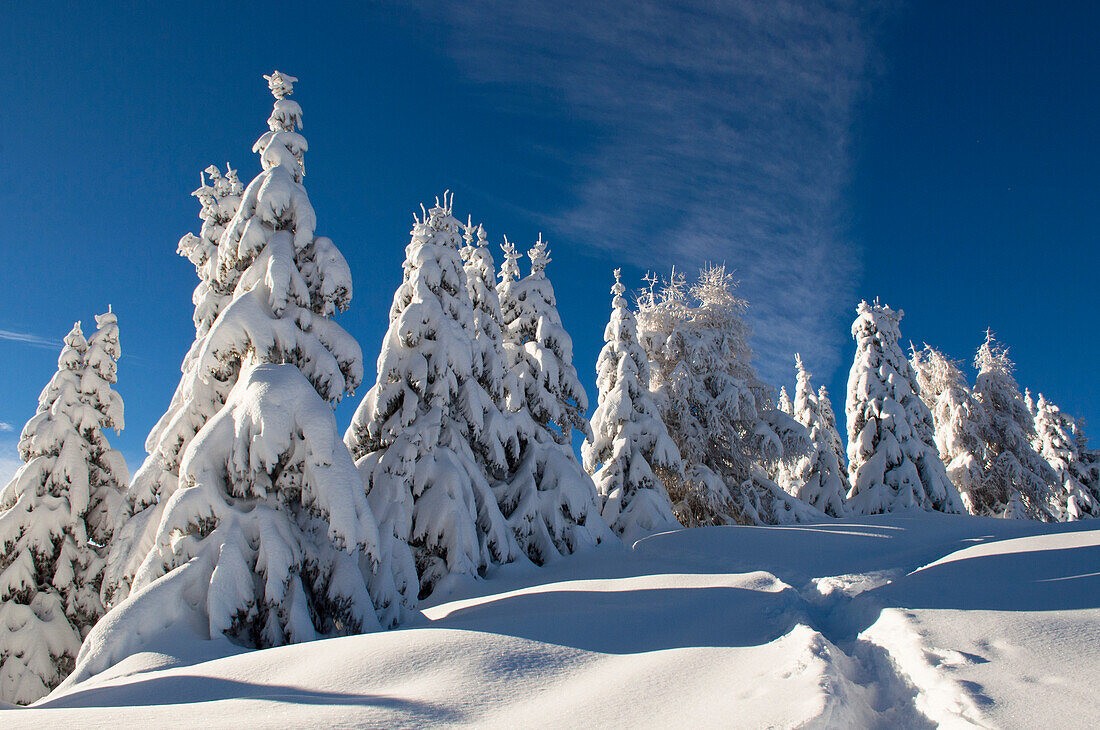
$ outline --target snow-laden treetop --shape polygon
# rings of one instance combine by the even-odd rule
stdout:
[[[261,163],[265,171],[278,166],[286,167],[292,174],[296,182],[301,182],[304,175],[303,154],[308,148],[305,138],[295,132],[294,129],[302,129],[302,109],[298,103],[287,98],[293,93],[293,83],[298,80],[294,77],[275,71],[269,76],[265,75],[272,93],[276,100],[271,114],[268,120],[269,132],[261,137],[253,147],[253,152],[261,153]]]
[[[293,84],[299,80],[295,77],[275,70],[271,75],[264,75],[264,79],[268,81],[269,88],[276,99],[281,100],[293,93]]]
[[[900,338],[900,322],[904,315],[904,310],[894,310],[887,305],[883,304],[876,298],[873,304],[869,304],[866,300],[860,302],[857,308],[857,316],[852,326],[852,336],[858,341],[862,334],[873,334],[874,338],[883,343],[896,343]]]
[[[539,233],[537,241],[527,253],[531,261],[531,277],[535,279],[546,279],[545,271],[547,266],[552,260],[549,254],[548,242],[543,241],[541,233]]]

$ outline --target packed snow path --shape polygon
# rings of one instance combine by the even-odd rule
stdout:
[[[637,543],[633,550],[608,549],[562,560],[545,569],[504,567],[489,580],[459,586],[424,609],[422,621],[405,629],[244,653],[224,642],[179,641],[177,645],[134,656],[91,680],[59,690],[33,708],[0,713],[3,727],[59,726],[110,727],[133,723],[235,726],[592,726],[1029,727],[1087,727],[1097,722],[1091,693],[1100,662],[1100,530],[1086,522],[1061,525],[923,514],[886,516],[804,526],[707,528],[660,534]]]

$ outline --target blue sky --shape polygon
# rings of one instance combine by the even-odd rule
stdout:
[[[0,237],[7,262],[0,294],[0,425],[0,464],[10,468],[15,440],[54,368],[59,341],[76,318],[89,324],[110,302],[119,316],[124,350],[119,387],[127,405],[127,430],[113,441],[136,467],[147,431],[167,406],[193,333],[190,300],[194,271],[174,250],[181,234],[198,229],[197,204],[189,195],[206,165],[230,161],[247,181],[259,170],[250,146],[264,129],[271,101],[261,76],[275,68],[296,75],[309,146],[306,184],[319,217],[318,232],[334,239],[357,277],[353,307],[340,321],[360,342],[372,370],[415,209],[447,188],[456,192],[456,212],[484,222],[492,240],[549,238],[562,317],[575,342],[575,362],[595,403],[594,366],[609,305],[610,269],[621,265],[629,282],[647,271],[725,262],[742,281],[762,373],[775,385],[792,383],[795,351],[829,388],[840,411],[852,346],[848,330],[858,299],[878,297],[906,312],[902,335],[968,361],[990,325],[1011,348],[1021,382],[1100,427],[1100,389],[1095,377],[1100,104],[1094,91],[1100,56],[1093,34],[1100,11],[1094,4],[974,3],[778,3],[762,1],[707,4],[383,3],[312,8],[301,4],[159,4],[8,7],[0,50],[5,127],[0,150],[10,176],[0,192]],[[349,420],[352,402],[337,410],[341,427]]]

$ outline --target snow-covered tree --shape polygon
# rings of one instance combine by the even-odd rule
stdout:
[[[777,403],[777,409],[790,416],[794,416],[794,406],[786,390],[785,386],[780,387]]]
[[[491,449],[475,431],[496,408],[493,398],[480,386],[474,369],[485,365],[468,284],[460,256],[460,225],[453,215],[451,198],[446,195],[414,222],[404,264],[404,278],[394,297],[378,363],[376,382],[361,403],[344,438],[356,459],[374,509],[378,511],[383,535],[395,544],[409,543],[416,568],[406,559],[394,566],[411,600],[429,595],[448,575],[476,575],[492,565],[510,562],[519,552],[470,442],[486,445],[481,456],[496,469],[508,461],[503,444]]]
[[[591,546],[613,535],[600,514],[594,483],[576,458],[571,446],[573,428],[589,436],[589,425],[584,415],[588,400],[572,363],[572,340],[564,328],[557,310],[555,292],[545,272],[550,254],[541,236],[530,250],[531,272],[521,280],[516,249],[506,238],[503,245],[504,257],[497,291],[501,305],[505,355],[508,371],[505,378],[508,407],[520,437],[520,463],[508,480],[495,487],[496,498],[523,552],[538,565]]]
[[[1059,477],[1033,446],[1035,431],[1033,417],[1014,377],[1014,365],[1009,358],[1007,350],[998,343],[991,332],[987,331],[985,341],[978,350],[975,361],[978,372],[974,393],[986,416],[985,441],[986,452],[982,483],[974,495],[974,510],[976,514],[991,516],[1024,517],[1046,521],[1054,520],[1049,506],[1056,501],[1055,486],[1060,484]]]
[[[303,183],[305,140],[296,130],[301,127],[301,106],[289,99],[296,78],[276,72],[266,78],[276,101],[265,133],[254,146],[264,170],[246,187],[237,211],[219,240],[217,278],[223,286],[234,280],[232,299],[222,308],[196,354],[195,380],[230,385],[224,405],[200,427],[182,454],[178,488],[164,500],[153,543],[136,572],[131,593],[89,638],[80,662],[104,665],[134,650],[154,632],[141,622],[158,619],[163,602],[186,604],[193,615],[188,625],[213,638],[221,634],[244,646],[265,647],[393,625],[402,614],[393,576],[386,570],[388,546],[381,541],[358,474],[336,428],[332,406],[362,381],[359,345],[331,317],[349,306],[352,290],[349,267],[330,239],[315,236],[316,219]]]
[[[325,635],[355,633],[380,627],[366,586],[381,558],[377,527],[365,499],[357,471],[340,440],[332,410],[292,363],[246,365],[224,408],[202,428],[183,456],[181,488],[170,498],[158,531],[158,541],[135,577],[135,591],[188,565],[191,586],[205,593],[209,635],[221,633],[246,646],[265,647],[310,640]]]
[[[585,469],[592,475],[603,504],[602,515],[615,532],[629,543],[655,531],[679,527],[665,486],[658,475],[663,472],[681,473],[682,467],[679,452],[662,422],[658,407],[649,388],[649,360],[637,339],[637,322],[624,297],[625,287],[621,282],[621,270],[615,269],[611,318],[604,332],[605,343],[597,362],[598,405],[591,421],[592,436],[581,446]]]
[[[817,397],[822,426],[822,434],[824,439],[836,456],[839,464],[841,465],[845,480],[847,480],[846,451],[838,429],[835,413],[826,385],[821,385],[818,390]]]
[[[1050,506],[1053,516],[1062,521],[1070,521],[1100,516],[1100,503],[1090,487],[1092,480],[1089,465],[1083,460],[1075,420],[1046,399],[1040,392],[1035,408],[1036,448],[1059,477],[1061,489],[1054,492],[1055,500]]]
[[[724,267],[707,267],[689,291],[676,271],[660,292],[653,287],[639,299],[639,339],[652,364],[650,386],[659,395],[664,423],[681,453],[685,470],[684,479],[666,481],[679,521],[686,526],[732,523],[786,523],[822,519],[822,512],[789,495],[769,477],[781,460],[794,460],[809,450],[808,431],[777,407],[772,390],[757,377],[748,340],[750,330],[742,315],[747,304],[733,294],[734,280]]]
[[[475,228],[468,223],[463,236],[464,244],[460,251],[473,313],[472,322],[473,354],[472,367],[473,378],[466,381],[466,387],[470,392],[462,398],[466,404],[480,406],[476,411],[471,409],[469,416],[470,445],[490,484],[496,484],[512,473],[518,464],[520,455],[519,425],[509,412],[507,405],[509,386],[505,379],[506,369],[500,300],[495,288],[496,269],[492,254],[488,247],[484,228],[480,224]]]
[[[504,317],[506,345],[513,369],[518,368],[518,380],[523,389],[528,411],[541,431],[559,444],[571,445],[573,428],[589,437],[589,426],[585,415],[588,403],[586,394],[572,363],[572,340],[562,325],[552,284],[546,275],[546,267],[551,261],[547,244],[540,236],[528,252],[531,263],[530,273],[520,281],[506,283],[502,277],[500,292]],[[507,272],[516,265],[513,258]]]
[[[856,514],[875,514],[914,508],[956,513],[964,509],[957,491],[948,477],[935,443],[932,414],[921,399],[906,359],[899,345],[901,312],[880,304],[862,301],[851,331],[858,346],[849,376],[846,406],[850,489],[847,501],[850,510]]]
[[[986,460],[984,433],[988,426],[987,419],[981,404],[971,391],[959,366],[939,351],[926,344],[922,350],[912,349],[910,363],[921,397],[932,413],[935,427],[935,440],[941,460],[945,465],[949,476],[959,492],[965,508],[970,514],[980,514],[978,493],[981,487]]]
[[[121,355],[118,319],[108,306],[108,312],[95,316],[97,331],[89,339],[79,388],[82,402],[92,410],[84,412],[91,418],[80,425],[81,432],[89,445],[89,504],[85,519],[88,537],[100,558],[94,572],[83,579],[89,584],[101,586],[107,550],[112,540],[115,527],[123,508],[123,496],[129,481],[128,467],[122,454],[111,447],[104,433],[109,428],[118,433],[124,429],[124,405],[120,394],[112,388],[117,382],[117,361]]]
[[[834,439],[838,439],[830,404],[826,413],[819,398],[819,392],[813,389],[811,381],[812,375],[805,367],[799,354],[795,358],[797,376],[794,400],[792,404],[793,417],[809,431],[812,446],[809,455],[800,458],[793,472],[793,495],[833,517],[844,517],[848,511],[844,500],[850,488],[847,475],[839,458]]]
[[[1089,441],[1084,432],[1084,424],[1077,420],[1074,424],[1074,440],[1082,482],[1096,501],[1100,502],[1100,451],[1090,447]]]
[[[116,380],[116,360],[119,354],[117,319],[110,312],[96,317],[99,329],[88,343],[78,322],[65,338],[57,372],[40,395],[38,410],[22,431],[18,450],[25,464],[0,492],[0,700],[26,704],[43,697],[72,670],[83,637],[105,612],[100,595],[106,548],[128,476],[124,459],[108,445],[102,429],[123,427],[123,403],[111,386]]]
[[[151,547],[165,502],[178,487],[182,454],[200,428],[222,407],[233,384],[232,379],[207,378],[200,368],[199,355],[205,346],[211,326],[233,295],[236,278],[218,279],[219,243],[228,225],[234,220],[244,190],[235,171],[227,165],[225,174],[212,164],[200,176],[202,185],[191,194],[200,200],[202,225],[198,236],[188,232],[180,239],[177,251],[195,266],[199,281],[192,296],[196,338],[181,366],[182,376],[169,407],[149,433],[145,445],[148,455],[136,473],[126,496],[126,509],[110,554],[105,584],[105,598],[110,605],[126,597],[138,566]]]
[[[224,176],[217,166],[211,165],[200,176],[201,186],[191,194],[198,199],[201,205],[200,216],[203,222],[198,236],[187,232],[180,240],[176,251],[193,263],[200,280],[193,293],[194,315],[197,339],[202,339],[221,310],[231,297],[232,289],[227,289],[217,280],[218,244],[225,229],[236,213],[243,187],[237,176],[237,171],[227,165]]]
[[[65,338],[58,371],[40,395],[37,413],[24,427],[18,448],[24,464],[0,494],[0,625],[0,699],[27,705],[48,693],[71,671],[82,639],[80,624],[94,620],[99,612],[97,591],[76,588],[76,572],[95,559],[87,548],[87,534],[79,517],[89,504],[88,447],[79,431],[80,423],[90,415],[78,395],[86,343],[78,322]],[[82,615],[74,626],[65,609],[78,609]]]

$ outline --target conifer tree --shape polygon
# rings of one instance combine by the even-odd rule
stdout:
[[[81,656],[81,675],[97,672],[144,646],[159,630],[178,631],[178,626],[145,626],[161,616],[188,613],[183,623],[210,637],[224,636],[246,647],[266,647],[392,626],[402,614],[392,575],[385,572],[386,554],[358,474],[336,428],[333,405],[357,386],[363,376],[359,346],[331,317],[348,306],[352,292],[349,266],[329,239],[314,235],[316,219],[303,183],[306,141],[300,134],[302,111],[290,97],[296,78],[277,72],[265,77],[276,102],[265,133],[256,144],[263,170],[245,189],[238,209],[219,241],[217,276],[222,287],[235,280],[232,299],[221,309],[196,355],[195,378],[231,386],[222,407],[200,428],[182,454],[178,487],[164,503],[152,546],[136,572],[130,597],[116,607],[89,637]]]
[[[79,601],[74,594],[75,578],[82,562],[92,562],[83,525],[72,519],[87,507],[89,496],[86,443],[79,433],[79,424],[88,416],[78,394],[87,343],[77,322],[64,341],[57,372],[40,395],[38,410],[22,431],[18,452],[25,463],[0,494],[0,614],[0,700],[27,705],[45,695],[71,671],[83,636],[68,618],[66,609],[71,603],[82,604],[86,620],[94,616],[98,596],[85,590]]]
[[[89,345],[77,322],[64,341],[58,371],[41,393],[37,411],[23,429],[18,449],[25,464],[0,492],[0,701],[28,704],[45,695],[71,671],[84,636],[105,612],[100,597],[105,548],[121,499],[121,489],[128,477],[123,457],[110,447],[101,429],[123,427],[123,402],[111,386],[115,381],[115,361],[119,355],[118,330],[113,313],[98,316],[99,329]]]
[[[1091,478],[1089,467],[1083,460],[1075,420],[1046,399],[1040,392],[1035,411],[1036,448],[1059,477],[1061,489],[1055,491],[1055,499],[1051,507],[1052,514],[1060,521],[1071,521],[1100,516],[1100,504],[1090,486]]]
[[[912,349],[910,364],[922,398],[932,413],[935,427],[935,440],[941,460],[945,465],[949,476],[959,492],[966,511],[978,515],[979,496],[986,456],[983,434],[988,425],[987,418],[981,405],[970,389],[958,365],[939,351],[926,344],[922,350]]]
[[[227,290],[217,281],[218,244],[225,229],[236,213],[243,187],[237,176],[237,171],[227,165],[224,176],[216,165],[210,165],[200,176],[201,186],[191,194],[198,199],[201,205],[200,216],[203,222],[198,236],[187,232],[180,240],[176,251],[192,263],[200,280],[194,291],[193,297],[196,340],[202,339],[225,304],[229,301],[233,290]]]
[[[90,585],[95,585],[102,595],[103,579],[108,551],[114,537],[114,531],[124,508],[124,496],[129,480],[128,466],[122,454],[110,446],[104,433],[108,428],[120,433],[124,427],[124,406],[121,396],[112,388],[117,382],[117,361],[121,355],[121,350],[117,317],[108,306],[108,312],[95,316],[97,330],[88,341],[80,387],[81,400],[92,409],[94,421],[82,425],[82,433],[89,444],[89,475],[90,497],[88,511],[85,518],[88,538],[94,545],[99,559],[94,569],[82,580]]]
[[[496,287],[501,310],[503,346],[506,353],[506,368],[510,368],[513,362],[518,360],[521,356],[523,341],[520,337],[508,337],[508,325],[516,321],[520,314],[521,302],[518,296],[519,284],[522,274],[519,264],[522,255],[506,235],[501,246],[503,258],[498,276],[500,280]]]
[[[394,296],[389,325],[379,358],[376,382],[361,403],[344,438],[356,459],[373,507],[378,510],[383,535],[396,544],[409,543],[416,569],[405,559],[396,566],[409,600],[430,595],[447,576],[476,575],[490,566],[512,561],[519,552],[470,443],[477,443],[484,462],[502,470],[507,459],[505,444],[480,438],[476,430],[485,425],[485,415],[497,411],[493,398],[479,386],[475,368],[486,366],[482,351],[490,324],[482,318],[482,337],[478,340],[474,309],[459,251],[460,225],[453,215],[451,198],[446,195],[414,222],[404,264],[404,279]],[[491,300],[481,299],[481,304],[492,308]]]
[[[1100,451],[1090,448],[1089,442],[1084,432],[1083,423],[1078,421],[1074,423],[1073,436],[1082,482],[1096,501],[1100,503]]]
[[[832,517],[843,517],[848,513],[845,499],[850,487],[847,476],[838,457],[834,440],[836,434],[830,406],[826,415],[818,393],[812,388],[811,374],[804,366],[800,356],[796,354],[795,359],[797,375],[795,397],[792,405],[793,417],[808,430],[812,444],[810,454],[799,459],[794,475],[795,496]]]
[[[659,474],[683,472],[679,451],[667,432],[649,387],[649,360],[637,339],[637,322],[623,295],[626,290],[620,279],[621,271],[616,268],[611,317],[604,333],[605,343],[597,362],[598,405],[591,421],[592,436],[581,446],[585,469],[592,475],[603,504],[602,515],[614,531],[630,544],[649,533],[678,527],[671,502]]]
[[[472,409],[469,417],[470,445],[490,484],[496,484],[508,477],[518,465],[520,453],[519,426],[507,409],[508,385],[505,380],[506,366],[500,300],[495,288],[496,269],[492,254],[488,247],[484,228],[480,224],[475,228],[468,223],[463,236],[465,245],[460,249],[470,299],[473,310],[472,325],[474,354],[472,362],[472,378],[465,383],[469,393],[463,398],[467,404],[479,404],[477,411]]]
[[[126,505],[122,524],[117,526],[118,538],[112,545],[105,582],[105,599],[112,604],[126,597],[138,565],[151,548],[164,504],[179,485],[179,469],[183,453],[200,428],[222,407],[233,384],[232,379],[206,378],[199,367],[199,354],[205,345],[210,328],[218,315],[232,297],[235,280],[220,281],[218,277],[219,241],[236,214],[244,190],[235,171],[227,165],[225,174],[212,164],[200,176],[202,185],[191,194],[200,201],[202,225],[198,236],[188,232],[180,239],[177,251],[195,266],[199,281],[192,296],[196,338],[181,366],[182,376],[169,407],[149,433],[145,445],[148,455],[134,476],[134,480],[126,494]]]
[[[655,279],[650,279],[650,290],[639,301],[639,339],[653,365],[651,387],[660,397],[664,423],[680,451],[686,471],[682,481],[666,483],[681,523],[687,526],[734,523],[773,524],[822,519],[823,513],[786,493],[771,477],[783,460],[792,461],[809,450],[808,431],[777,407],[772,390],[757,377],[748,343],[749,327],[742,315],[747,303],[733,295],[734,280],[722,266],[703,269],[696,284],[687,290],[683,277],[675,272],[660,292],[654,290]]]
[[[503,246],[504,256],[497,290],[501,305],[505,354],[508,371],[505,378],[508,409],[516,424],[520,440],[520,463],[509,480],[495,488],[497,500],[523,552],[540,566],[560,556],[590,547],[613,535],[600,514],[594,483],[578,461],[571,446],[573,428],[589,437],[589,425],[584,416],[588,400],[572,363],[572,340],[563,327],[557,310],[554,290],[546,274],[549,252],[541,236],[530,250],[531,270],[527,277],[519,279],[518,252],[506,238]]]
[[[790,416],[794,416],[794,406],[784,386],[783,385],[780,389],[777,402],[777,409]]]
[[[975,494],[974,512],[981,515],[1015,517],[1050,521],[1054,519],[1050,507],[1056,500],[1054,485],[1061,483],[1057,474],[1035,449],[1032,442],[1036,437],[1032,413],[1014,377],[1014,366],[1006,350],[996,340],[991,332],[987,331],[985,341],[978,350],[975,361],[978,372],[974,393],[986,416],[985,433],[985,454],[982,483]]]
[[[552,284],[546,275],[546,267],[551,261],[547,244],[540,236],[528,252],[531,263],[530,273],[520,281],[506,284],[502,281],[502,300],[507,299],[507,306],[503,305],[506,340],[511,357],[511,364],[523,389],[527,407],[540,432],[540,438],[546,437],[566,446],[571,445],[573,428],[589,437],[589,426],[585,414],[589,402],[572,363],[572,340],[562,325]],[[508,267],[515,267],[514,258]]]
[[[819,409],[822,420],[822,435],[825,441],[836,456],[838,463],[841,467],[843,478],[847,484],[846,452],[838,430],[835,414],[828,391],[825,385],[820,385],[817,395]]]
[[[852,326],[852,334],[857,343],[855,358],[849,374],[847,404],[849,475],[852,484],[847,501],[854,514],[875,514],[915,508],[955,513],[962,511],[962,504],[956,489],[949,479],[936,447],[932,415],[920,397],[905,357],[899,345],[901,313],[877,302],[872,306],[863,300],[857,309],[858,315]]]

